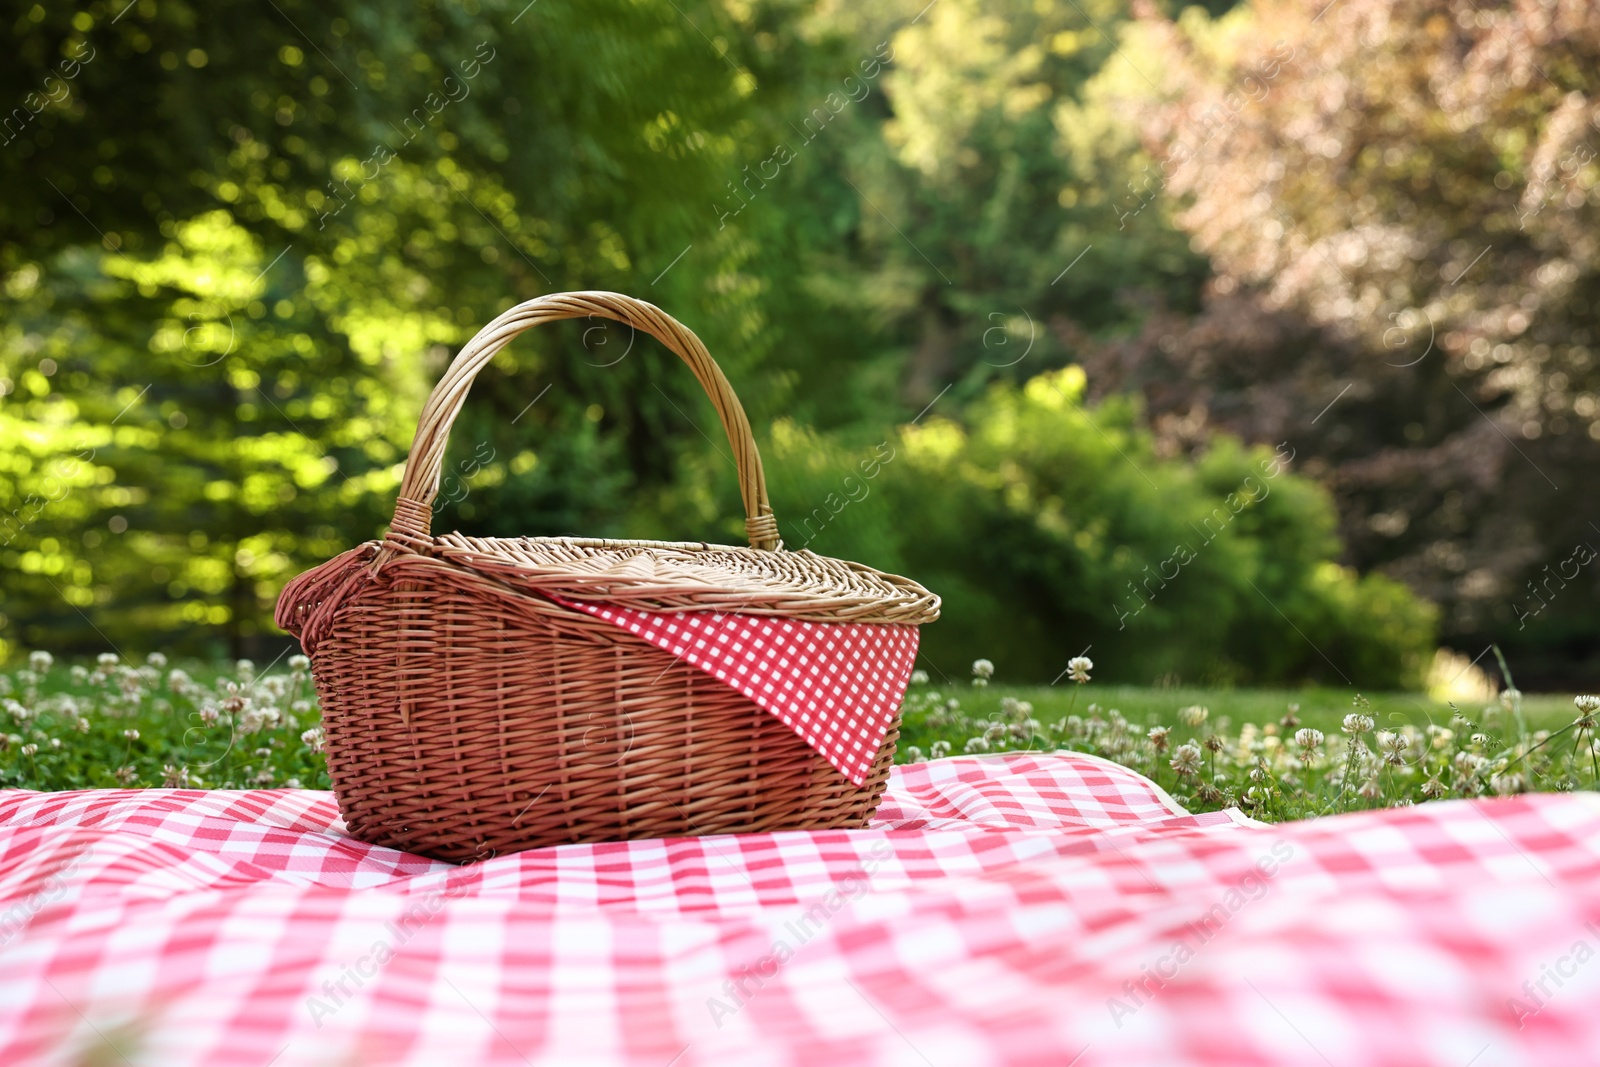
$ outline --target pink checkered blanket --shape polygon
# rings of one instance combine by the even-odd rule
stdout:
[[[1441,803],[1277,826],[1258,825],[1234,813],[1186,815],[1144,777],[1091,756],[1017,754],[957,758],[899,768],[869,830],[725,836],[550,848],[455,867],[356,841],[346,835],[329,793],[165,790],[0,793],[0,1064],[272,1065],[619,1064],[647,1067],[848,1064],[972,1067],[976,1065],[1400,1065],[1562,1067],[1600,1062],[1600,800],[1587,793]]]

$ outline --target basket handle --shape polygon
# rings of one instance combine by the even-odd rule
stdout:
[[[440,487],[442,466],[450,429],[478,372],[511,340],[534,325],[565,319],[597,316],[612,319],[654,336],[686,362],[716,409],[733,450],[746,516],[746,530],[752,548],[771,550],[779,548],[779,531],[768,500],[761,460],[745,412],[724,375],[699,338],[674,318],[647,302],[613,292],[589,291],[543,295],[515,306],[488,324],[459,352],[431,394],[423,410],[406,467],[387,540],[418,547],[431,544],[431,504]]]

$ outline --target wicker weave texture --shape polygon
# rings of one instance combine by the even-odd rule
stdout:
[[[553,844],[755,831],[860,827],[870,819],[887,780],[899,730],[892,727],[863,786],[856,786],[782,722],[728,685],[602,619],[560,604],[551,595],[604,600],[652,610],[751,611],[832,623],[922,623],[937,618],[939,600],[911,581],[855,564],[781,550],[753,437],[739,402],[696,337],[658,309],[618,294],[582,293],[539,298],[506,312],[465,347],[427,402],[389,534],[298,576],[279,597],[277,623],[298,636],[311,659],[324,716],[330,777],[349,830],[369,841],[458,862]],[[561,537],[503,540],[431,536],[431,508],[449,429],[474,374],[517,333],[540,321],[594,315],[613,317],[655,334],[684,359],[711,396],[735,449],[752,548]]]
[[[512,595],[421,555],[396,558],[337,617],[316,648],[316,680],[324,711],[330,775],[350,832],[369,841],[457,862],[552,844],[784,829],[863,826],[875,808],[893,758],[894,734],[885,742],[867,786],[858,789],[777,719],[722,682],[600,619],[538,598]]]

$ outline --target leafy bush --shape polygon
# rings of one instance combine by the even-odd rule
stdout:
[[[1081,368],[1069,367],[1015,386],[997,384],[969,407],[961,421],[933,416],[879,442],[832,437],[780,423],[772,436],[770,488],[786,543],[912,575],[944,598],[944,619],[924,631],[923,656],[939,673],[988,649],[1009,677],[1050,682],[1062,673],[1069,657],[1091,646],[1129,682],[1191,680],[1210,685],[1322,680],[1377,689],[1416,686],[1433,650],[1435,611],[1394,581],[1341,568],[1333,508],[1323,489],[1290,471],[1293,450],[1250,449],[1222,436],[1194,463],[1158,456],[1130,401],[1115,399],[1088,410]]]

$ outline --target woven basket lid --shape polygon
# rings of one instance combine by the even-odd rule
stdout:
[[[912,581],[854,563],[783,548],[767,494],[761,461],[743,407],[716,363],[693,332],[653,305],[612,292],[554,294],[525,302],[496,318],[462,349],[435,388],[422,413],[397,500],[394,520],[383,542],[364,545],[295,582],[296,591],[354,589],[337,577],[359,567],[376,571],[400,556],[423,556],[485,576],[507,589],[564,599],[602,601],[654,612],[715,611],[778,615],[815,622],[922,624],[938,619],[939,599]],[[438,492],[449,430],[477,373],[518,334],[545,321],[610,318],[655,336],[690,367],[718,413],[731,444],[740,483],[750,547],[558,537],[478,538],[455,533],[432,537],[430,504]],[[303,613],[280,600],[280,624],[290,628],[303,621]]]
[[[477,538],[454,533],[435,539],[430,555],[473,569],[513,588],[573,600],[596,600],[653,612],[706,611],[771,614],[818,622],[927,623],[938,618],[939,599],[910,580],[852,562],[825,557],[806,550],[763,549],[707,544],[549,537],[511,539]]]

